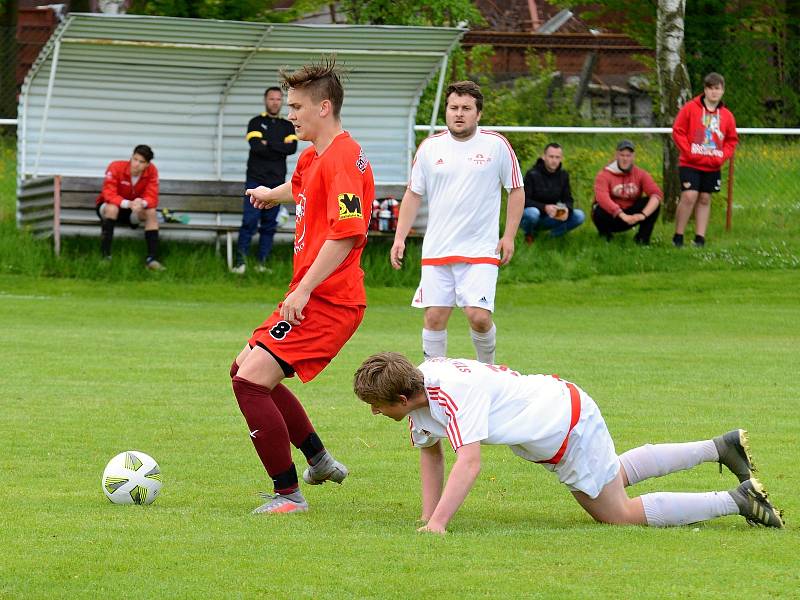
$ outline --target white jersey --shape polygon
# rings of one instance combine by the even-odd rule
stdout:
[[[428,204],[428,221],[422,249],[422,265],[437,265],[461,262],[499,264],[499,255],[495,252],[499,239],[499,226],[501,186],[509,190],[523,186],[520,166],[510,143],[500,134],[478,128],[475,135],[467,141],[461,141],[452,137],[448,131],[429,137],[420,144],[414,160],[409,187],[413,192],[423,196]]]
[[[522,375],[504,366],[492,365],[466,359],[435,358],[424,362],[418,367],[423,373],[428,406],[412,411],[408,414],[412,445],[419,447],[427,447],[446,437],[455,450],[466,444],[476,442],[492,445],[509,445],[514,453],[530,461],[548,461],[559,451],[571,427],[572,409],[570,391],[565,382],[551,375]]]

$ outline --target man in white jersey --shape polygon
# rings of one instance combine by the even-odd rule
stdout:
[[[744,515],[749,524],[783,528],[782,513],[772,506],[760,482],[752,476],[753,467],[746,430],[738,429],[705,441],[640,446],[617,456],[614,445],[600,411],[591,397],[575,385],[552,375],[523,375],[504,366],[486,364],[466,359],[434,358],[414,367],[402,354],[387,352],[368,357],[354,375],[355,395],[371,406],[371,411],[399,421],[408,418],[412,444],[421,449],[420,464],[422,491],[421,531],[443,533],[473,485],[480,470],[480,444],[505,445],[524,460],[540,463],[565,483],[581,506],[597,521],[611,524],[663,526],[683,525],[732,514]],[[741,484],[730,491],[702,493],[651,493],[630,499],[624,488],[639,481],[690,468],[704,462],[719,462],[735,473]],[[444,459],[441,439],[448,439],[456,454],[456,460],[444,485]]]
[[[389,260],[395,269],[401,269],[406,240],[424,196],[428,203],[428,221],[422,249],[422,271],[420,284],[413,297],[412,306],[424,309],[423,351],[426,358],[446,355],[447,345],[447,324],[454,305],[462,308],[468,320],[478,360],[489,363],[495,362],[496,329],[492,319],[498,267],[509,262],[514,253],[514,240],[524,207],[524,193],[522,173],[512,147],[502,135],[478,128],[484,99],[479,86],[471,81],[452,83],[446,90],[446,115],[447,131],[429,137],[420,144],[412,168],[411,180],[402,200],[394,243]],[[508,192],[508,206],[503,238],[498,235],[502,185]]]

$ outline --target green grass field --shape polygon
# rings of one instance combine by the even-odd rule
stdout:
[[[278,301],[285,286],[152,280],[124,282],[0,274],[0,411],[0,536],[0,598],[133,596],[175,598],[632,598],[799,597],[797,561],[800,475],[797,470],[800,310],[797,269],[724,268],[714,271],[585,276],[576,281],[500,285],[498,302],[499,360],[526,372],[557,373],[582,385],[599,403],[620,452],[642,443],[704,439],[739,426],[749,429],[759,473],[777,506],[786,509],[787,530],[750,529],[739,516],[672,530],[595,525],[551,474],[501,448],[485,448],[481,478],[444,538],[415,533],[419,502],[416,451],[409,448],[406,426],[370,414],[351,392],[351,375],[364,356],[379,350],[397,350],[419,359],[420,313],[406,306],[412,289],[370,287],[370,305],[361,329],[327,370],[308,386],[291,381],[329,448],[352,470],[343,486],[305,487],[310,513],[278,518],[249,515],[267,485],[230,388],[227,368],[250,332]],[[99,486],[105,462],[127,448],[151,453],[161,464],[165,480],[162,496],[150,507],[110,505]],[[710,464],[631,488],[637,493],[656,490],[697,491],[732,489],[736,478]],[[464,318],[456,315],[451,325],[450,355],[472,355]]]

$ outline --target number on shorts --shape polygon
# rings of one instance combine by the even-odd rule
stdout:
[[[282,340],[292,328],[291,324],[286,321],[280,321],[273,326],[269,331],[271,337],[277,340]]]

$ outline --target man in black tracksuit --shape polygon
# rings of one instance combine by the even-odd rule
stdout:
[[[543,155],[527,173],[524,178],[525,206],[520,224],[525,233],[525,239],[528,244],[532,243],[537,229],[550,230],[551,237],[559,237],[582,224],[586,218],[582,210],[575,208],[571,193],[568,173],[562,167],[563,154],[561,146],[556,143],[550,143],[545,147]]]
[[[285,183],[287,170],[286,158],[297,150],[297,138],[293,126],[289,121],[278,116],[283,102],[283,94],[279,87],[269,87],[264,94],[265,111],[250,120],[247,128],[246,139],[250,147],[247,169],[245,189],[257,187],[261,185],[272,188]],[[238,274],[243,274],[246,269],[245,262],[249,249],[251,239],[257,228],[259,232],[259,243],[257,271],[266,271],[265,263],[270,254],[276,229],[279,206],[264,210],[255,208],[250,204],[249,197],[245,195],[243,201],[243,221],[239,232],[236,264],[232,270]]]

